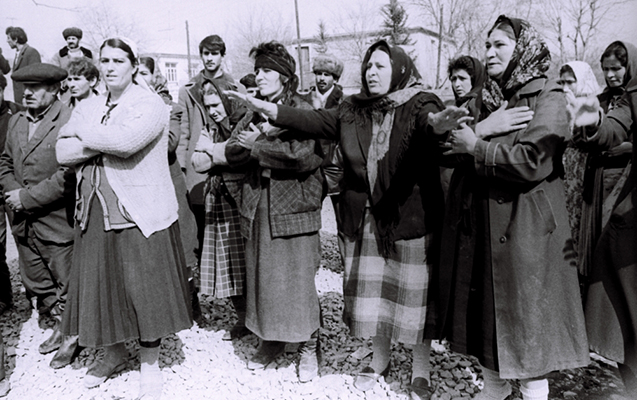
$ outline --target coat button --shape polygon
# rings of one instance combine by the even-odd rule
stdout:
[[[498,205],[499,204],[503,204],[504,203],[504,199],[501,197],[500,196],[497,200]]]
[[[500,237],[499,241],[501,242],[499,243],[504,243],[508,240],[507,239],[505,236],[501,236],[503,237]]]

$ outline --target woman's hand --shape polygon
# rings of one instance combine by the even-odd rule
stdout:
[[[632,153],[633,149],[633,144],[630,142],[624,142],[619,145],[618,145],[603,153],[610,156],[618,156],[624,154],[628,154]]]
[[[249,95],[234,91],[229,90],[223,92],[227,97],[238,102],[239,103],[244,105],[250,110],[264,114],[267,117],[275,121],[278,113],[276,104],[261,100]]]
[[[506,109],[508,102],[506,101],[502,103],[500,108],[491,114],[484,120],[477,124],[475,133],[478,138],[484,138],[488,136],[495,136],[512,132],[518,130],[526,128],[528,125],[527,123],[532,120],[534,113],[529,107],[525,106]]]
[[[260,130],[253,124],[251,122],[249,126],[251,130],[246,131],[242,131],[238,136],[238,141],[241,146],[249,150],[253,148],[254,143],[258,137],[261,133]]]
[[[450,106],[437,113],[428,113],[428,123],[433,129],[435,134],[443,134],[451,130],[458,128],[460,124],[474,120],[472,117],[468,116],[469,112],[467,109],[453,106]]]
[[[458,129],[452,131],[445,145],[449,150],[444,153],[444,155],[459,154],[467,154],[474,155],[475,145],[478,139],[472,129],[465,124],[463,122]]]
[[[600,106],[599,101],[596,96],[589,96],[591,97],[570,98],[567,104],[567,108],[572,119],[575,127],[590,126],[596,125],[600,122],[602,110]]]
[[[198,140],[194,151],[197,152],[203,152],[211,154],[213,150],[214,146],[213,142],[209,139],[209,135],[207,130],[204,128],[201,133],[199,140]]]

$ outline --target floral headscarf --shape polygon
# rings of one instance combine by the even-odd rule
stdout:
[[[499,16],[489,34],[501,23],[505,23],[511,26],[516,38],[516,44],[511,58],[499,82],[490,77],[486,81],[482,96],[482,102],[490,112],[495,111],[504,101],[509,99],[519,88],[534,79],[544,77],[546,72],[549,68],[551,59],[549,50],[544,40],[534,28],[526,21],[521,19],[511,18],[502,15]]]

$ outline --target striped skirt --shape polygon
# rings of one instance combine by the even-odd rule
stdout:
[[[426,316],[427,294],[431,268],[426,255],[431,245],[432,239],[431,235],[415,239],[396,241],[396,253],[386,260],[379,254],[375,221],[368,208],[365,213],[363,228],[358,238],[345,238],[344,309],[344,321],[349,327],[351,336],[366,337],[381,336],[388,337],[397,342],[408,344],[418,344],[423,342]]]
[[[201,289],[201,293],[220,298],[243,295],[246,270],[245,247],[245,240],[240,233],[240,216],[236,203],[219,177],[215,176],[212,180],[212,188],[207,194],[205,200],[205,226],[201,262]]]

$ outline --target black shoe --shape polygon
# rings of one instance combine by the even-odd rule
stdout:
[[[48,354],[59,349],[63,342],[65,336],[61,332],[57,326],[56,327],[51,336],[46,340],[39,346],[39,352],[42,354]]]
[[[237,322],[231,329],[230,331],[226,331],[222,338],[222,340],[226,341],[230,341],[236,339],[240,339],[253,333],[243,324]]]
[[[285,349],[285,343],[276,341],[268,341],[262,340],[261,344],[257,352],[248,362],[247,367],[250,370],[264,369],[280,355],[284,353]]]
[[[433,394],[435,390],[431,387],[426,379],[421,377],[416,377],[412,384],[408,386],[408,388],[412,400],[429,400]]]
[[[62,344],[53,358],[50,363],[50,367],[54,369],[59,369],[71,364],[76,357],[78,356],[82,349],[82,347],[78,345],[79,336],[65,336]]]

